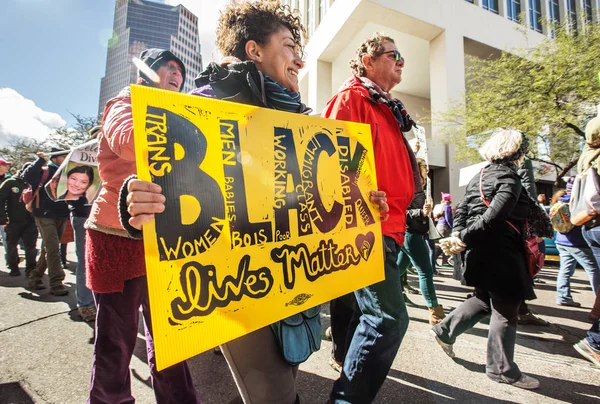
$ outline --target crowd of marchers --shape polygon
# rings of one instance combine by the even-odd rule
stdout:
[[[514,359],[518,323],[548,324],[529,311],[526,301],[536,298],[526,241],[533,239],[543,248],[543,237],[554,238],[550,217],[563,208],[547,211],[533,197],[531,170],[527,170],[528,137],[516,128],[495,130],[479,152],[489,164],[467,184],[465,195],[453,209],[450,195],[444,193],[437,208],[429,198],[427,161],[417,158],[405,135],[417,124],[391,90],[401,82],[405,61],[393,37],[376,32],[361,43],[350,62],[349,78],[328,102],[321,115],[326,118],[370,124],[379,189],[373,189],[369,200],[380,209],[385,250],[384,265],[385,280],[330,301],[331,327],[326,333],[334,342],[330,364],[340,372],[330,391],[328,403],[372,403],[390,370],[409,325],[406,273],[413,266],[429,311],[432,338],[446,355],[455,358],[453,344],[459,336],[489,316],[486,375],[494,381],[526,389],[540,388],[540,381],[521,372]],[[128,86],[106,103],[101,125],[89,135],[98,139],[98,167],[102,188],[94,202],[82,198],[66,201],[50,199],[44,186],[60,166],[68,151],[56,149],[42,154],[0,185],[0,221],[10,276],[20,276],[18,244],[25,250],[25,271],[30,289],[45,290],[44,275],[47,268],[50,293],[60,296],[69,293],[63,284],[65,276],[61,254],[61,239],[68,221],[73,228],[77,254],[76,287],[78,311],[85,321],[95,321],[95,336],[88,403],[132,403],[129,366],[135,346],[140,312],[144,321],[148,360],[154,393],[157,403],[201,403],[202,387],[197,390],[185,361],[160,371],[156,367],[141,227],[165,210],[165,192],[158,185],[137,179],[131,93]],[[303,67],[304,28],[299,17],[277,1],[230,1],[220,15],[215,41],[223,57],[220,63],[211,63],[195,80],[194,96],[222,99],[292,113],[307,114],[313,111],[300,100],[298,74]],[[267,326],[219,346],[240,394],[231,403],[290,404],[301,402],[296,385],[298,362],[287,357],[272,327]],[[560,228],[556,240],[561,262],[558,278],[557,305],[578,306],[571,296],[569,280],[578,261],[585,268],[595,295],[600,285],[600,215],[579,226]],[[147,69],[140,69],[136,84],[181,92],[186,76],[185,64],[167,49],[145,49],[139,57]],[[438,301],[433,280],[439,254],[443,254],[442,265],[452,261],[455,277],[474,289],[472,295],[448,314]],[[600,368],[600,305],[596,297],[588,336],[573,347]],[[597,170],[600,151],[600,116],[588,123],[585,146],[577,171]],[[573,182],[552,201],[568,205]],[[28,188],[35,198],[27,206],[20,195]],[[38,232],[42,239],[40,256],[36,250]],[[0,172],[11,163],[0,159]]]

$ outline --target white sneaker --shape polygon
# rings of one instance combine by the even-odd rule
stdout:
[[[519,388],[530,390],[536,389],[540,387],[540,383],[539,380],[529,376],[525,374],[522,374],[521,378],[517,381],[513,383],[511,383],[511,385]]]
[[[430,334],[435,338],[436,342],[440,345],[442,349],[450,358],[454,359],[455,355],[453,351],[453,345],[451,344],[444,343],[435,332],[433,329],[430,329]]]

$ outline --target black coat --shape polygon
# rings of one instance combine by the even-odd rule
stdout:
[[[23,178],[29,183],[34,191],[40,186],[39,194],[40,200],[38,209],[35,198],[33,202],[33,216],[41,218],[62,219],[69,219],[69,212],[67,204],[63,201],[54,201],[49,198],[44,187],[45,184],[48,183],[58,169],[56,165],[52,164],[48,164],[47,170],[50,172],[45,182],[41,184],[43,167],[47,160],[38,157],[35,162],[26,169],[23,174]]]
[[[407,209],[406,230],[408,232],[416,234],[423,235],[427,234],[429,230],[428,218],[422,214],[422,209],[425,203],[425,193],[422,191],[416,193],[412,200]]]
[[[26,209],[24,204],[20,199],[23,190],[28,188],[29,184],[26,181],[19,177],[11,177],[3,182],[0,186],[0,225],[18,222],[30,222],[34,220],[30,212]]]
[[[468,285],[484,289],[510,299],[527,300],[535,298],[532,280],[527,271],[524,247],[525,223],[530,207],[531,200],[523,187],[515,168],[495,164],[484,168],[482,187],[483,193],[490,205],[488,209],[480,195],[480,176],[478,175],[471,180],[467,187],[465,195],[458,205],[455,214],[453,231],[458,231],[467,248],[464,259],[465,271],[464,277]],[[510,226],[509,221],[519,230],[520,234]]]

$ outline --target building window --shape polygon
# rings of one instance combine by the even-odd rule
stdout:
[[[548,0],[549,16],[551,22],[555,23],[559,23],[560,21],[559,4],[559,0]]]
[[[592,0],[584,0],[584,8],[586,20],[591,23],[592,21],[593,23],[592,3]]]
[[[575,0],[567,0],[566,4],[567,6],[567,12],[566,12],[569,23],[575,34],[577,33],[577,14],[576,5],[577,1]]]
[[[541,4],[541,0],[529,0],[529,11],[530,27],[536,31],[542,33],[542,19]]]
[[[485,9],[495,13],[498,14],[498,0],[482,0],[482,7]]]
[[[518,22],[518,18],[520,13],[521,13],[521,7],[520,0],[507,0],[507,17],[508,19],[513,21]]]
[[[319,23],[323,20],[326,14],[327,10],[327,6],[328,0],[318,0],[319,6]]]
[[[473,3],[475,1],[471,0],[464,0],[470,3]]]

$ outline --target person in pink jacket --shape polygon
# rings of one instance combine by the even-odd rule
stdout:
[[[130,238],[120,223],[118,213],[118,197],[120,188],[126,177],[136,173],[132,110],[130,91],[127,86],[114,98],[108,101],[105,108],[101,132],[99,136],[98,165],[102,186],[100,194],[94,202],[86,225],[87,231],[86,249],[87,285],[93,292],[97,308],[95,341],[88,403],[119,403],[134,402],[131,392],[129,366],[136,342],[140,307],[144,319],[148,362],[154,391],[157,403],[200,403],[190,372],[185,361],[158,372],[156,368],[147,286],[143,241]],[[139,73],[138,84],[152,86],[171,91],[180,91],[185,80],[185,65],[170,51],[158,49],[149,49],[142,52],[140,58],[158,77],[158,83],[153,82],[143,71]]]

